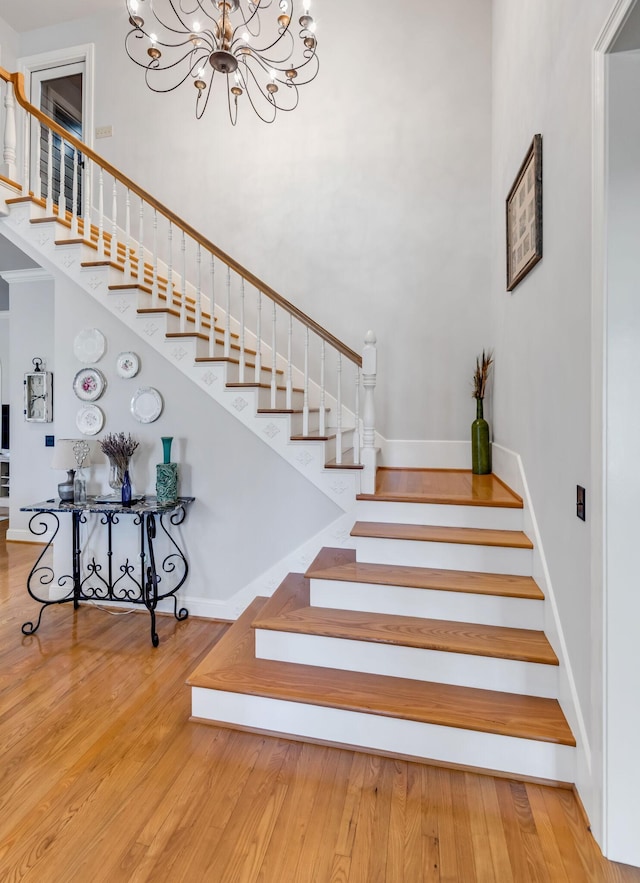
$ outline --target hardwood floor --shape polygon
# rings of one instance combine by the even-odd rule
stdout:
[[[433,881],[456,883],[576,883],[640,881],[640,870],[606,862],[591,838],[572,792],[320,746],[298,743],[189,722],[189,692],[184,680],[226,627],[207,621],[159,619],[160,648],[151,648],[145,614],[117,616],[85,606],[76,613],[68,606],[46,610],[39,634],[25,639],[19,626],[35,612],[23,584],[38,547],[5,543],[0,523],[0,880],[4,883],[141,883],[152,880],[173,883],[418,883]]]

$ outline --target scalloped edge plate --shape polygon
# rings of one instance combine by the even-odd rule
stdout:
[[[81,362],[87,364],[98,362],[105,352],[106,342],[104,335],[97,328],[87,328],[79,332],[74,339],[73,348],[75,357]]]
[[[78,411],[76,418],[76,425],[79,431],[85,435],[95,435],[101,430],[104,424],[104,414],[100,408],[96,405],[86,405]]]
[[[83,368],[76,373],[73,383],[74,394],[82,401],[91,402],[98,400],[102,395],[106,389],[107,383],[106,379],[102,372],[96,368]],[[87,380],[92,379],[94,383],[93,388],[88,390],[83,388],[83,379]]]
[[[131,351],[126,351],[119,354],[116,361],[116,369],[119,376],[124,379],[130,379],[136,376],[140,369],[140,360],[138,355]]]
[[[139,422],[145,424],[155,422],[161,414],[163,409],[163,400],[161,395],[157,389],[150,387],[140,387],[136,391],[131,400],[130,408],[132,416]]]

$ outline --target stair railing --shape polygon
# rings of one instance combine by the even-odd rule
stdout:
[[[47,216],[55,217],[69,228],[69,241],[80,240],[96,250],[96,265],[108,264],[123,271],[123,287],[136,287],[149,295],[152,310],[169,310],[179,318],[179,335],[197,335],[202,357],[233,359],[238,365],[239,384],[266,386],[271,410],[294,411],[294,397],[302,400],[301,437],[336,435],[336,466],[343,462],[344,436],[353,434],[353,462],[360,465],[365,449],[369,471],[374,438],[371,373],[365,387],[365,421],[361,413],[362,357],[227,254],[111,164],[29,102],[25,95],[23,75],[0,69],[0,79],[6,83],[2,181],[45,208]],[[41,146],[39,172],[30,189],[30,154],[37,138]],[[21,129],[22,171],[18,171],[18,133]],[[20,126],[16,126],[16,101],[24,113]]]

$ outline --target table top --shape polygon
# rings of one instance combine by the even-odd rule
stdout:
[[[20,511],[45,512],[88,512],[101,513],[108,512],[121,514],[156,513],[160,514],[170,512],[187,506],[195,501],[195,497],[179,496],[176,503],[159,504],[156,497],[151,495],[147,495],[141,499],[134,500],[130,506],[123,506],[121,502],[117,500],[113,502],[100,502],[96,499],[89,497],[86,503],[62,502],[58,497],[25,506],[20,507]]]

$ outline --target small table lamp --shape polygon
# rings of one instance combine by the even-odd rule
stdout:
[[[86,502],[86,486],[81,473],[83,467],[89,465],[91,460],[91,444],[84,439],[58,439],[51,464],[51,468],[67,470],[67,479],[58,485],[58,492],[61,502]],[[77,487],[76,492],[78,499],[74,498],[74,480]],[[76,469],[79,473],[76,480]]]

